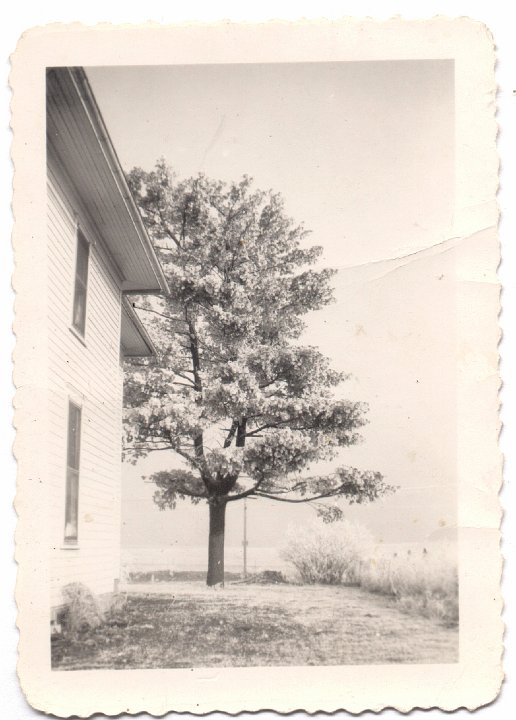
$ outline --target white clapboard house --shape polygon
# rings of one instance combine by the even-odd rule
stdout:
[[[153,345],[125,293],[159,293],[167,290],[166,281],[125,180],[124,175],[85,74],[82,68],[52,68],[47,71],[48,253],[48,281],[47,294],[49,325],[47,368],[49,421],[46,429],[49,452],[48,485],[51,500],[50,559],[51,607],[61,606],[63,586],[80,581],[99,597],[113,591],[119,576],[121,525],[121,422],[123,380],[122,357],[152,355]]]

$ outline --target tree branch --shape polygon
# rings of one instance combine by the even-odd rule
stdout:
[[[197,458],[191,456],[187,453],[179,448],[180,447],[173,446],[173,450],[179,455],[185,459],[191,464],[196,468],[200,467],[198,465]]]
[[[229,428],[227,437],[225,438],[223,447],[226,448],[230,446],[238,427],[238,421],[234,420],[233,419],[231,427]]]
[[[266,429],[270,429],[277,428],[278,424],[267,423],[259,427],[252,431],[246,433],[246,437],[251,437],[262,431]]]
[[[243,417],[237,425],[237,430],[236,447],[244,447],[245,445],[247,422],[247,418]]]
[[[184,310],[185,321],[188,325],[190,344],[190,351],[192,363],[192,370],[194,378],[194,388],[199,394],[197,400],[200,401],[202,394],[202,382],[200,373],[201,367],[197,335],[194,321],[188,317],[188,309],[186,306]],[[204,458],[204,443],[202,429],[193,439],[195,456],[198,460]]]
[[[346,484],[339,485],[339,487],[327,492],[312,497],[300,498],[290,498],[280,497],[272,494],[261,492],[253,493],[259,497],[263,497],[281,502],[294,503],[294,504],[305,503],[325,498],[334,497],[339,495],[340,491],[344,489]]]
[[[253,495],[258,495],[260,494],[255,492],[261,485],[264,479],[262,478],[251,488],[238,494],[233,496],[229,495],[227,497],[227,502],[234,501]]]
[[[152,447],[142,446],[124,447],[122,452],[137,452],[143,450],[147,450],[151,452],[168,450],[172,450],[176,451],[174,446],[170,445],[165,447]]]
[[[278,376],[264,384],[258,385],[259,389],[264,389],[268,387],[276,382],[283,381],[283,383],[286,379],[280,376]]]
[[[174,374],[182,378],[188,382],[192,388],[195,388],[194,381],[193,383],[192,379],[182,373],[175,370],[173,370]]]
[[[171,316],[166,315],[160,312],[153,309],[143,308],[145,307],[138,306],[133,302],[133,308],[146,312],[152,313],[174,322],[184,323],[185,321],[179,318],[175,318]],[[175,334],[183,335],[188,337],[190,335],[186,332],[182,331],[174,330]]]
[[[161,208],[158,204],[156,209],[161,222],[161,226],[166,235],[173,241],[181,251],[182,247],[180,243],[173,233],[169,229],[167,220],[164,217]]]

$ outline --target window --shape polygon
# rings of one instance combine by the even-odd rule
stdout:
[[[83,336],[85,332],[88,271],[89,249],[89,243],[79,228],[77,234],[77,251],[75,280],[73,310],[73,318],[72,323],[74,328]]]
[[[81,425],[81,408],[70,400],[69,404],[68,421],[67,466],[65,508],[65,529],[64,538],[66,543],[76,543],[78,539],[78,502],[79,480],[80,447]]]

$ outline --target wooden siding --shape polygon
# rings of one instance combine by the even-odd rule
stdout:
[[[48,192],[48,232],[49,254],[48,273],[49,337],[48,344],[49,396],[48,411],[49,491],[52,499],[51,604],[55,606],[61,602],[61,589],[65,584],[76,581],[84,582],[94,593],[112,592],[114,580],[119,577],[121,513],[120,508],[122,375],[119,362],[121,302],[120,281],[102,249],[102,241],[94,234],[93,223],[64,177],[59,177],[55,168],[49,171]],[[64,515],[66,464],[67,419],[69,398],[83,406],[79,486],[79,523],[77,548],[64,545]],[[76,244],[76,217],[87,238],[91,242],[85,336],[83,341],[71,330]]]

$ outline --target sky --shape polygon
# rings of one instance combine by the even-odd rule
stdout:
[[[308,242],[324,246],[323,264],[340,269],[334,280],[336,303],[309,317],[305,341],[316,345],[331,358],[335,368],[352,374],[341,394],[369,403],[369,425],[363,430],[364,443],[345,450],[337,462],[382,472],[388,482],[399,487],[394,495],[370,505],[350,507],[345,516],[366,524],[379,542],[425,541],[436,531],[456,524],[455,377],[456,372],[454,254],[430,249],[448,238],[453,218],[454,184],[454,67],[452,61],[411,61],[87,68],[87,74],[123,168],[151,168],[162,155],[182,178],[201,171],[214,178],[230,181],[248,173],[260,189],[272,188],[283,195],[289,215],[312,231]],[[168,466],[164,453],[158,453],[135,466],[123,466],[123,545],[205,545],[207,538],[207,508],[184,505],[173,511],[160,512],[152,502],[152,485],[142,482],[141,475]],[[282,544],[286,527],[314,517],[311,508],[261,500],[248,503],[248,539],[252,546],[276,547]],[[238,546],[242,538],[242,503],[231,503],[227,511],[227,545]]]

